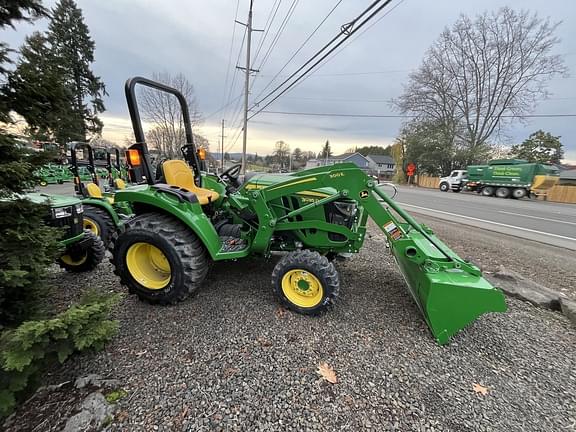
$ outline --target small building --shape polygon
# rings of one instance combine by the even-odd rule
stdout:
[[[576,168],[572,168],[570,167],[567,169],[561,169],[560,174],[559,184],[562,185],[575,185],[576,187]]]
[[[353,163],[363,170],[368,171],[370,168],[370,161],[366,157],[361,154],[356,152],[357,153],[346,153],[341,155],[335,156],[330,156],[326,158],[312,159],[308,160],[306,164],[305,169],[315,168],[321,166],[325,166],[334,165],[340,163]]]
[[[370,169],[371,173],[379,178],[384,178],[389,179],[394,175],[395,171],[395,163],[394,159],[390,156],[386,155],[367,155],[366,157],[370,162]]]

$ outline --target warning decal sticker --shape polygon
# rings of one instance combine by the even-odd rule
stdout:
[[[384,230],[386,231],[393,240],[399,240],[402,236],[402,234],[399,228],[391,221],[389,221],[383,225]]]

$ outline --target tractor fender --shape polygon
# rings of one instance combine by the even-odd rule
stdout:
[[[115,196],[116,201],[128,201],[132,206],[136,215],[148,212],[156,212],[173,216],[191,229],[203,243],[210,255],[215,260],[220,250],[220,239],[215,229],[210,220],[203,212],[200,204],[181,200],[172,195],[163,193],[148,187],[137,191],[125,190],[117,192]]]
[[[106,199],[94,198],[82,198],[82,205],[89,205],[101,208],[107,212],[113,220],[115,225],[117,226],[121,225],[121,221],[113,207]]]

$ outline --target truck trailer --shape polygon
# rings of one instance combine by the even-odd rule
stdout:
[[[559,169],[552,164],[538,163],[530,163],[526,160],[518,159],[499,159],[490,161],[487,165],[469,165],[466,170],[454,170],[450,176],[441,178],[440,185],[440,190],[445,191],[452,190],[458,193],[462,190],[475,191],[485,196],[496,196],[500,198],[506,198],[510,197],[518,199],[534,194],[545,193],[559,182]]]

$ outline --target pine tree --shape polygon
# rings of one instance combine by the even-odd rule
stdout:
[[[74,123],[78,129],[74,131],[75,136],[69,138],[85,142],[87,134],[97,134],[101,132],[102,124],[97,115],[105,110],[102,98],[106,93],[104,84],[99,77],[95,76],[91,69],[91,65],[94,61],[95,42],[90,37],[89,30],[83,19],[82,12],[73,0],[60,0],[52,11],[52,16],[47,35],[47,39],[51,46],[52,54],[59,63],[62,69],[63,82],[73,95],[73,103]]]
[[[72,93],[65,87],[62,74],[62,69],[52,55],[46,36],[37,32],[26,38],[24,45],[20,49],[20,56],[16,68],[9,76],[8,80],[7,93],[12,109],[24,118],[28,126],[28,133],[31,138],[46,141],[52,140],[63,143],[69,141],[70,137],[74,136],[74,131],[79,129],[78,118],[74,115]]]
[[[38,155],[31,155],[18,146],[14,138],[7,130],[0,126],[0,202],[0,276],[0,329],[6,325],[17,323],[28,316],[35,297],[36,286],[46,267],[53,259],[54,249],[56,245],[54,230],[45,226],[43,220],[47,210],[44,206],[36,205],[25,199],[19,199],[18,194],[35,184],[33,173],[34,169],[44,162]],[[30,21],[42,15],[43,11],[40,1],[29,0],[20,2],[10,1],[0,8],[0,29],[13,26],[13,22],[21,20]],[[7,83],[1,86],[0,119],[7,124],[11,123],[10,112],[13,108],[12,103],[17,95]],[[0,59],[0,71],[6,71],[7,62]],[[4,43],[1,48],[6,53],[9,48]]]
[[[333,155],[332,154],[332,153],[330,145],[329,140],[327,140],[322,149],[321,153],[319,154],[319,158],[323,158],[325,159]]]

